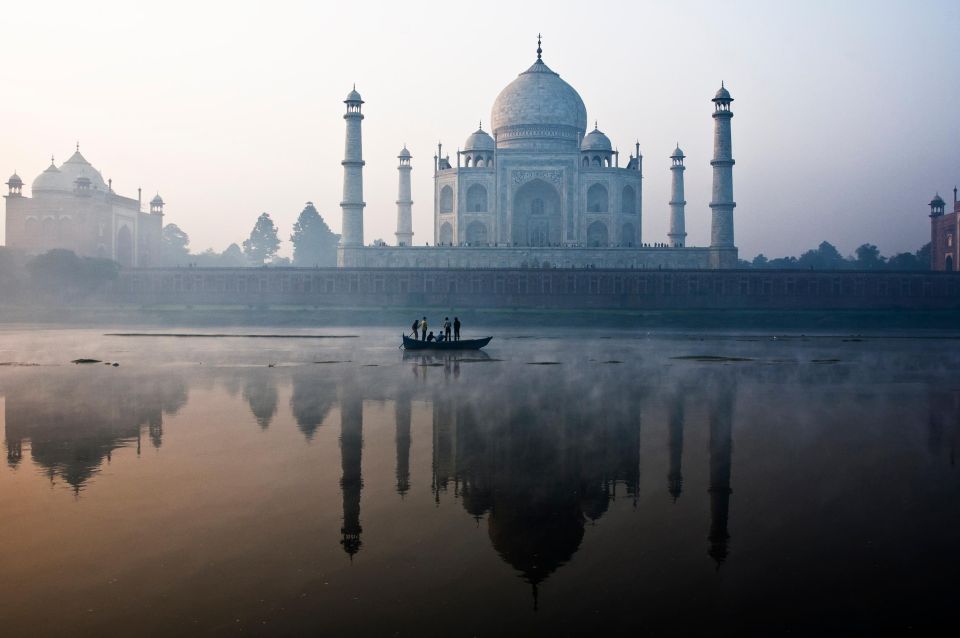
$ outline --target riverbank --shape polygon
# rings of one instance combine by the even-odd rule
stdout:
[[[624,310],[461,309],[446,307],[323,307],[280,305],[250,307],[237,305],[145,306],[100,304],[95,306],[9,306],[0,308],[0,326],[143,327],[270,326],[308,327],[319,326],[396,326],[399,331],[408,327],[413,318],[426,315],[433,323],[445,316],[458,316],[470,327],[584,327],[672,332],[677,331],[763,333],[907,334],[920,336],[933,334],[960,335],[955,310],[665,310],[648,311]]]

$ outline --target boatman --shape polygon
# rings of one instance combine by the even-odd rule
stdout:
[[[454,339],[459,342],[460,339],[461,322],[455,315],[453,324],[454,334]]]
[[[428,325],[427,318],[424,316],[420,322],[421,340],[427,340],[427,335]]]
[[[412,333],[411,337],[415,340],[418,336],[418,333],[420,320],[419,319],[415,319],[412,325]]]
[[[451,328],[452,326],[449,317],[444,317],[443,327],[445,338],[447,341],[451,340]]]

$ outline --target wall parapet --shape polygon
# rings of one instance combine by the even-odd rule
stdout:
[[[591,269],[413,268],[266,268],[168,268],[124,270],[109,292],[111,300],[123,303],[151,304],[294,305],[338,307],[349,306],[446,306],[467,308],[620,309],[922,309],[960,308],[960,277],[956,273],[864,271]]]

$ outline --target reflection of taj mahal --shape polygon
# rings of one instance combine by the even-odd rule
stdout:
[[[715,144],[711,247],[687,248],[684,215],[684,154],[678,147],[671,156],[672,189],[669,237],[646,243],[642,233],[642,158],[638,144],[623,165],[609,138],[596,127],[587,133],[587,111],[579,93],[544,63],[539,46],[536,61],[498,94],[492,109],[490,134],[481,127],[469,136],[454,163],[438,144],[434,162],[434,237],[414,248],[412,227],[411,154],[404,146],[399,155],[399,186],[396,247],[365,247],[363,237],[362,151],[361,144],[362,99],[355,89],[345,99],[347,128],[344,166],[343,229],[338,265],[374,267],[522,267],[723,268],[737,265],[733,234],[732,166],[730,93],[722,86],[714,98]]]

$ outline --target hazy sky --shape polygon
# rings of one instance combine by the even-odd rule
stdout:
[[[638,139],[644,156],[643,235],[645,242],[666,241],[670,179],[668,158],[677,140],[687,154],[688,244],[708,244],[712,141],[711,98],[723,79],[735,98],[733,128],[736,240],[742,256],[795,254],[827,238],[847,254],[863,241],[877,244],[885,254],[917,248],[930,238],[926,204],[937,189],[949,201],[960,176],[960,1],[760,1],[494,2],[181,2],[57,1],[20,3],[5,15],[0,55],[5,67],[0,112],[0,176],[17,170],[28,184],[47,166],[52,153],[62,163],[79,139],[83,153],[123,195],[135,196],[140,185],[147,200],[158,190],[167,202],[167,218],[189,232],[195,252],[243,240],[260,212],[268,211],[279,225],[286,255],[291,227],[306,201],[313,201],[332,228],[339,233],[345,96],[354,81],[364,98],[365,240],[394,240],[397,191],[396,155],[405,142],[413,154],[414,241],[432,241],[432,160],[438,139],[453,153],[488,114],[498,92],[535,59],[536,33],[543,32],[544,61],[582,94],[589,115],[621,150],[621,166]]]

